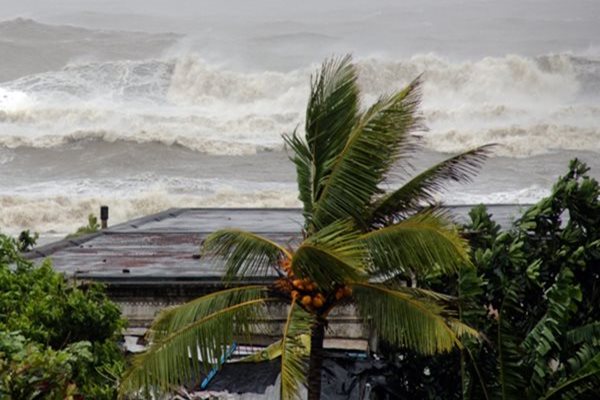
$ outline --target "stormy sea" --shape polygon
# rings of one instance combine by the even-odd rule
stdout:
[[[14,1],[0,7],[0,230],[13,235],[26,228],[39,232],[46,240],[61,237],[86,223],[88,213],[96,213],[101,203],[111,206],[111,224],[173,207],[298,207],[294,170],[280,136],[302,128],[311,75],[325,57],[351,53],[359,69],[365,107],[380,95],[400,88],[422,73],[422,112],[427,129],[419,133],[423,149],[411,160],[416,172],[449,155],[487,143],[497,143],[494,154],[471,184],[450,186],[438,198],[449,204],[503,203],[528,205],[546,195],[557,177],[566,172],[568,160],[577,156],[589,164],[593,176],[600,177],[600,4],[595,1],[526,0],[502,2],[471,0],[458,1],[306,0],[290,9],[285,2],[272,0],[185,2],[132,1],[128,2],[67,0],[59,2]],[[400,174],[388,184],[392,187],[405,178]]]

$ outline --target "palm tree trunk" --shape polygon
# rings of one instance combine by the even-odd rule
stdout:
[[[308,400],[320,400],[321,394],[321,379],[323,360],[323,345],[325,329],[324,321],[319,318],[314,326],[313,326],[311,334],[311,347],[309,363],[308,380]]]

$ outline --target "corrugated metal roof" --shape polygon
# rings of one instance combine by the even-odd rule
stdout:
[[[120,224],[96,233],[74,239],[67,239],[37,248],[26,255],[31,259],[51,258],[55,269],[75,278],[85,280],[90,279],[107,283],[107,295],[120,306],[123,314],[129,320],[129,330],[126,334],[131,343],[136,343],[156,314],[165,307],[182,303],[223,288],[222,275],[223,271],[218,262],[201,259],[200,246],[206,236],[216,230],[229,227],[242,229],[261,234],[281,244],[289,244],[300,240],[303,220],[300,209],[190,209],[173,209]],[[366,349],[369,333],[351,306],[337,307],[330,316],[327,345],[337,348],[356,349]],[[265,345],[273,341],[272,334],[279,332],[285,317],[285,307],[269,309],[269,326],[272,332],[257,336],[254,341]],[[502,206],[489,206],[499,222],[506,225],[519,209],[515,206]],[[458,222],[464,222],[471,206],[450,207]],[[243,281],[229,283],[235,285],[241,285],[250,282],[270,282],[273,278],[262,276],[245,277]]]
[[[77,278],[110,281],[144,281],[150,284],[159,284],[168,281],[219,281],[223,272],[215,263],[201,259],[199,251],[202,241],[210,232],[227,227],[238,228],[261,234],[279,243],[288,244],[301,240],[302,216],[300,209],[271,209],[191,208],[186,209],[173,209],[120,224],[100,232],[75,239],[68,239],[35,249],[27,256],[33,259],[51,257],[55,269]],[[517,205],[492,205],[488,207],[500,224],[507,225],[520,209]],[[454,206],[449,208],[459,222],[465,221],[471,206]]]

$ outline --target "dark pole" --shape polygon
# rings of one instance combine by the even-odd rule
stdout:
[[[101,206],[100,209],[101,229],[107,229],[108,226],[109,210],[108,206]]]

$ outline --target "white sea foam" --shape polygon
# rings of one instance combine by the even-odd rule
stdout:
[[[84,225],[89,214],[98,212],[100,205],[110,204],[112,225],[128,220],[174,207],[300,207],[295,187],[288,185],[275,185],[269,188],[258,184],[253,190],[250,185],[231,182],[216,185],[200,183],[194,191],[190,182],[180,182],[180,191],[172,181],[169,185],[163,183],[151,185],[145,189],[140,186],[130,187],[131,182],[115,182],[110,189],[99,190],[100,195],[94,195],[89,184],[99,184],[90,180],[67,186],[60,195],[56,190],[60,183],[48,190],[41,187],[29,188],[35,195],[30,195],[27,190],[17,190],[10,194],[0,194],[0,226],[5,233],[16,234],[24,229],[34,229],[46,236],[63,236]],[[485,194],[475,194],[455,190],[439,197],[448,204],[526,204],[536,202],[549,193],[547,189],[535,185],[531,187],[504,192],[492,192]],[[46,194],[51,190],[55,194]]]
[[[13,188],[0,192],[0,228],[4,233],[15,234],[24,229],[33,229],[45,235],[66,235],[85,223],[89,214],[98,212],[100,205],[108,204],[111,209],[110,221],[112,225],[134,218],[174,207],[295,207],[299,206],[295,189],[292,185],[284,184],[231,181],[225,182],[176,178],[164,179],[150,174],[130,179],[90,179],[48,182]]]
[[[13,151],[9,149],[4,148],[0,148],[0,165],[5,164],[14,160],[15,156]]]
[[[4,89],[0,87],[0,110],[4,110],[4,112],[14,112],[32,107],[32,101],[25,92],[19,91],[15,91]]]
[[[471,148],[489,143],[495,143],[499,145],[494,148],[494,154],[512,157],[526,157],[551,151],[568,150],[583,150],[595,152],[600,152],[600,126],[580,126],[564,124],[553,124],[541,123],[532,125],[520,124],[490,128],[452,129],[447,131],[431,131],[425,138],[428,146],[438,151],[451,153],[462,151],[467,148]]]
[[[439,197],[443,201],[447,204],[457,204],[455,205],[465,204],[533,204],[550,194],[550,189],[537,185],[533,185],[529,187],[504,191],[496,192],[491,191],[488,193],[475,193],[462,191],[459,189],[450,191]]]
[[[158,142],[168,145],[177,144],[211,154],[250,154],[261,150],[282,148],[280,135],[302,125],[303,111],[307,98],[309,77],[314,66],[288,72],[243,72],[228,70],[207,63],[197,56],[188,55],[168,60],[123,61],[71,65],[61,70],[27,76],[4,84],[0,96],[0,145],[11,147],[47,147],[90,138],[109,141]],[[563,54],[532,58],[510,56],[466,62],[451,62],[435,55],[420,55],[401,61],[374,59],[359,60],[360,84],[365,94],[365,102],[373,101],[380,93],[399,88],[423,72],[423,111],[429,130],[424,134],[426,147],[437,151],[452,152],[491,142],[499,143],[502,155],[525,156],[561,149],[600,150],[600,133],[597,121],[600,114],[599,97],[584,91],[588,85],[600,82],[600,61]]]

